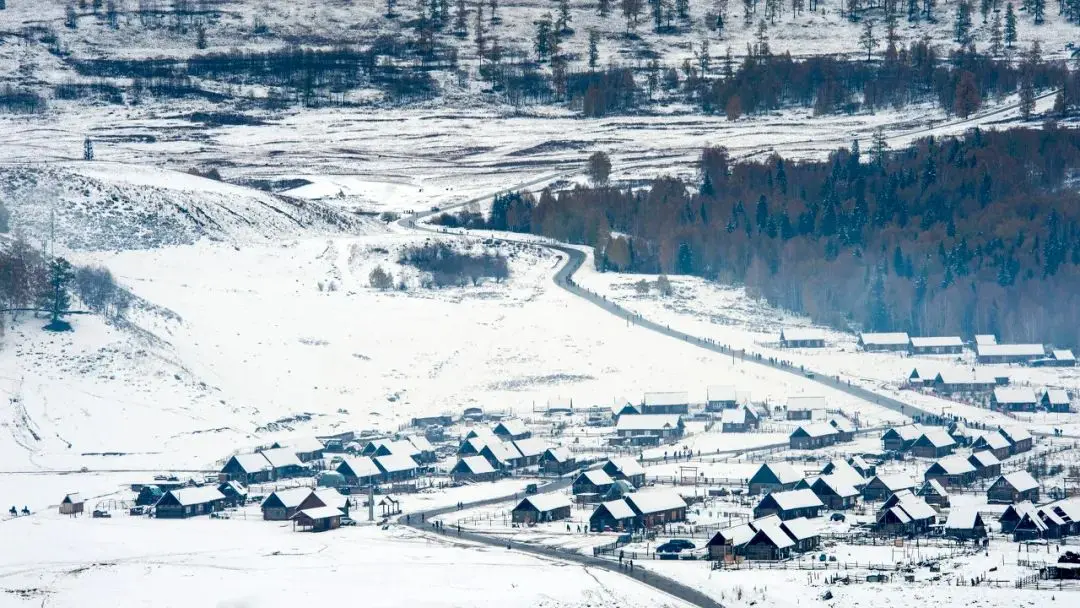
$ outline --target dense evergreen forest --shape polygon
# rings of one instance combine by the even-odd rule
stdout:
[[[993,332],[1005,340],[1080,345],[1080,195],[1074,190],[1080,158],[1080,133],[1050,126],[1044,130],[971,131],[962,137],[921,140],[907,148],[890,152],[880,134],[865,153],[857,145],[836,151],[823,161],[788,161],[777,155],[762,161],[733,161],[722,147],[702,151],[699,183],[691,184],[666,176],[637,191],[610,187],[579,188],[556,193],[544,191],[537,202],[529,195],[514,194],[497,197],[489,220],[470,213],[436,218],[443,223],[529,232],[594,246],[599,269],[627,272],[688,274],[745,286],[753,294],[835,326],[879,330],[906,330],[915,335]]]

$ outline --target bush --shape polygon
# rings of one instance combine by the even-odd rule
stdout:
[[[373,288],[385,291],[392,288],[394,283],[392,275],[388,273],[380,266],[376,266],[369,275],[369,285]]]
[[[379,217],[382,222],[389,223],[394,222],[399,220],[401,216],[397,213],[392,211],[386,211],[381,213]]]
[[[667,276],[662,274],[657,277],[656,286],[662,297],[663,296],[670,296],[673,292],[671,284]]]
[[[505,280],[509,275],[509,269],[506,257],[500,254],[484,253],[477,255],[457,250],[445,243],[437,242],[429,242],[422,245],[405,247],[398,262],[412,266],[431,275],[422,279],[422,284],[435,287],[450,286],[478,285],[486,278],[492,278],[499,282]]]

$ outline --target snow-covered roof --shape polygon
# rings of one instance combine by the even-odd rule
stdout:
[[[1029,356],[1033,357],[1045,355],[1045,347],[1041,344],[978,344],[977,351],[978,356]]]
[[[465,436],[466,439],[477,438],[484,440],[500,440],[491,428],[483,426],[479,426],[471,429]]]
[[[796,470],[788,462],[777,462],[773,463],[764,463],[761,468],[765,468],[772,472],[773,476],[782,484],[788,484],[796,482],[805,478],[804,474]]]
[[[648,431],[653,430],[657,431],[668,429],[677,428],[679,421],[679,416],[672,414],[643,414],[631,415],[627,414],[619,417],[616,427],[617,431],[636,431],[641,430]]]
[[[936,517],[937,513],[923,498],[908,494],[902,498],[895,507],[900,507],[914,520],[922,520]]]
[[[931,494],[935,494],[941,496],[948,496],[948,492],[938,480],[933,478],[925,481],[918,494],[920,496],[925,496]]]
[[[348,504],[349,497],[343,494],[336,489],[332,488],[320,488],[313,491],[314,493],[326,506],[342,509]]]
[[[323,506],[300,511],[293,515],[292,519],[297,519],[303,517],[313,520],[318,520],[329,519],[335,517],[341,517],[345,515],[340,509],[330,506]]]
[[[1063,389],[1047,389],[1045,394],[1050,404],[1055,405],[1068,405],[1071,401],[1067,391]]]
[[[642,514],[647,514],[676,509],[684,508],[688,505],[679,493],[669,489],[650,489],[629,494],[625,499]]]
[[[940,448],[954,446],[956,442],[950,434],[942,427],[925,427],[923,432],[917,441],[925,440],[935,447]]]
[[[84,502],[79,493],[69,493],[65,495],[62,501],[62,504],[76,504]]]
[[[911,343],[913,347],[918,348],[953,347],[963,347],[963,342],[959,336],[926,336],[924,337],[911,337]]]
[[[237,454],[232,457],[244,472],[248,474],[272,470],[273,466],[262,453],[252,453],[248,454]]]
[[[310,487],[296,487],[276,491],[266,498],[263,504],[275,498],[286,508],[294,508],[298,506],[313,493]]]
[[[859,493],[854,486],[841,477],[829,474],[819,476],[817,480],[811,485],[815,485],[819,483],[824,484],[835,494],[840,497],[848,497],[857,496]]]
[[[459,459],[459,461],[471,474],[484,474],[493,473],[495,469],[491,465],[487,459],[481,456],[464,456]]]
[[[406,438],[414,447],[414,448],[420,452],[434,452],[435,448],[425,436],[421,435],[413,435]]]
[[[516,440],[512,442],[516,449],[520,452],[523,457],[531,457],[541,455],[547,448],[547,444],[543,439],[537,438],[530,438],[526,439]]]
[[[766,498],[770,496],[781,509],[786,510],[815,507],[820,507],[824,505],[815,493],[809,489],[803,489],[770,493]]]
[[[925,430],[920,424],[910,424],[907,425],[890,428],[886,433],[893,432],[897,433],[904,441],[914,441],[924,434]]]
[[[984,433],[980,438],[976,439],[975,444],[984,445],[991,450],[1002,449],[1008,448],[1011,445],[1008,439],[1004,437],[1001,433],[996,431]]]
[[[1041,519],[1040,515],[1042,511],[1041,509],[1034,509],[1024,513],[1021,518],[1021,521],[1027,520],[1038,529],[1041,531],[1045,531],[1048,529],[1048,525]]]
[[[1065,349],[1056,349],[1051,351],[1051,355],[1055,360],[1064,361],[1076,361],[1075,356],[1071,350]]]
[[[528,432],[527,428],[522,420],[515,419],[501,421],[495,428],[495,434],[499,436],[501,430],[503,434],[514,436],[522,435]]]
[[[945,523],[946,530],[970,530],[974,528],[980,513],[977,508],[969,505],[952,507]]]
[[[800,517],[784,521],[779,524],[794,540],[799,541],[815,537],[820,535],[820,529],[817,522],[804,517]]]
[[[733,546],[740,546],[745,544],[751,540],[758,531],[749,524],[742,524],[740,525],[727,528],[720,531],[726,539],[730,540]]]
[[[1001,461],[989,450],[980,450],[982,451],[973,452],[969,458],[969,461],[974,460],[982,467],[987,467],[1001,464]]]
[[[787,410],[805,410],[826,409],[826,399],[822,396],[789,396],[787,399]]]
[[[765,526],[757,531],[754,537],[755,539],[760,537],[769,540],[772,544],[778,548],[785,548],[793,546],[795,543],[789,535],[779,526]]]
[[[707,388],[707,401],[720,401],[731,402],[737,400],[737,394],[735,386],[725,385],[709,385]]]
[[[188,487],[171,490],[167,493],[172,495],[181,506],[187,506],[207,503],[218,500],[224,500],[225,496],[214,486],[204,486],[200,487]]]
[[[793,327],[789,328],[783,328],[781,332],[781,337],[787,341],[806,341],[819,340],[823,341],[825,338],[825,334],[822,330],[810,328]]]
[[[745,424],[746,420],[746,412],[745,408],[740,407],[738,408],[725,409],[721,414],[721,422],[724,424]]]
[[[975,343],[978,345],[989,345],[996,344],[997,342],[996,336],[992,334],[980,334],[975,336]]]
[[[688,393],[684,391],[665,391],[663,392],[648,392],[644,393],[643,402],[644,406],[668,406],[685,405],[689,404],[689,400]]]
[[[888,332],[884,333],[861,333],[859,337],[861,341],[864,345],[889,346],[908,345],[909,341],[909,335],[905,332]]]
[[[559,493],[545,493],[525,497],[513,510],[529,509],[530,507],[541,512],[547,512],[562,508],[572,507],[572,502],[566,495]]]
[[[303,465],[296,455],[295,451],[287,448],[275,448],[261,451],[261,453],[270,464],[276,469],[293,466],[298,467],[303,467]]]
[[[1019,426],[1003,426],[999,427],[999,433],[1007,439],[1014,443],[1033,439],[1032,435],[1024,428]]]
[[[1038,482],[1025,470],[1019,470],[1001,476],[998,481],[1003,480],[1017,491],[1022,492],[1039,488]]]
[[[547,457],[556,462],[561,463],[567,462],[573,459],[573,455],[569,448],[562,446],[547,448],[545,451]]]
[[[385,473],[391,473],[412,470],[418,468],[416,461],[411,456],[404,454],[391,454],[384,456],[375,456],[373,459],[378,467]]]
[[[982,384],[996,384],[996,375],[994,371],[986,368],[965,369],[947,368],[939,371],[935,378],[935,382],[939,380],[944,384],[949,385]]]
[[[863,457],[857,455],[849,458],[847,462],[854,468],[864,469],[869,469],[870,467]]]
[[[1037,403],[1038,399],[1034,391],[1031,387],[1018,386],[1014,387],[996,387],[993,392],[994,398],[998,403],[1005,404],[1014,404],[1033,405]]]
[[[847,418],[840,417],[829,418],[828,423],[839,432],[847,433],[851,433],[855,431],[855,428]]]
[[[976,471],[975,467],[965,457],[958,455],[949,455],[938,460],[927,470],[937,470],[947,475],[960,475],[968,473],[972,473]]]
[[[626,519],[636,517],[636,514],[624,498],[619,500],[604,502],[600,504],[610,513],[613,518],[618,519]]]
[[[381,472],[370,457],[362,456],[364,457],[345,457],[337,469],[338,472],[344,474],[350,474],[359,478],[378,476]]]
[[[325,449],[324,444],[316,438],[308,436],[295,438],[288,442],[287,447],[298,453],[308,453],[320,451]]]
[[[828,473],[821,477],[832,477],[836,482],[854,486],[864,484],[866,481],[858,471],[850,464],[846,461],[838,459],[831,462],[825,468],[829,469]]]
[[[421,450],[414,445],[410,440],[394,440],[392,441],[383,441],[380,449],[384,449],[393,455],[415,456],[420,454]]]
[[[496,460],[504,463],[521,458],[521,454],[511,442],[505,442],[498,440],[487,443],[483,450],[488,450]]]
[[[827,423],[813,423],[799,426],[792,434],[793,437],[800,432],[811,438],[825,437],[839,434],[837,429]]]
[[[603,469],[591,469],[582,472],[580,476],[582,476],[593,485],[600,486],[612,485],[614,481]]]
[[[889,474],[885,475],[878,475],[875,477],[887,490],[894,492],[901,490],[915,488],[915,483],[911,478],[904,474]]]
[[[645,469],[633,457],[616,457],[614,458],[609,458],[607,462],[612,464],[618,472],[627,477],[645,474]]]

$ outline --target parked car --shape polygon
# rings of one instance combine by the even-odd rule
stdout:
[[[684,550],[688,550],[696,548],[696,545],[691,541],[684,539],[671,539],[658,547],[656,551],[671,551],[678,552]]]
[[[527,495],[533,495],[538,493],[538,485],[535,483],[531,483],[526,486],[525,493]]]
[[[846,518],[844,514],[840,513],[833,513],[830,517],[831,522],[832,521],[843,522]]]
[[[103,510],[95,510],[91,513],[93,518],[111,518],[111,514],[107,511]]]
[[[144,515],[148,512],[148,508],[145,506],[135,506],[130,509],[129,514],[131,516],[140,516]]]
[[[349,517],[342,517],[340,523],[341,526],[356,526],[357,522]]]

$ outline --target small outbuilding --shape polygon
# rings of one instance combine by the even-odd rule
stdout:
[[[971,540],[985,538],[987,534],[986,527],[978,510],[970,506],[952,508],[944,525],[944,536],[960,540]]]
[[[316,532],[328,531],[340,527],[341,520],[344,515],[340,510],[334,507],[324,506],[303,510],[296,513],[291,518],[295,528]]]
[[[70,493],[65,495],[59,506],[59,514],[66,515],[76,516],[84,512],[84,501],[79,493]]]

